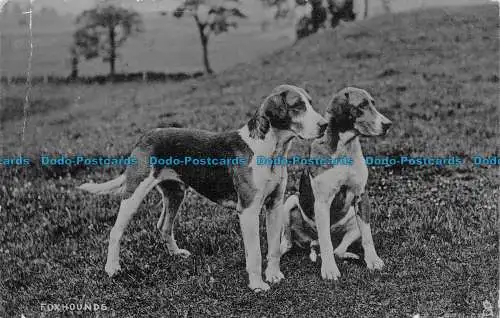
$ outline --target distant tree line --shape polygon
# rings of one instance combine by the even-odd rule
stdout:
[[[116,74],[115,67],[116,60],[119,55],[118,50],[130,36],[143,32],[143,21],[137,12],[104,2],[104,4],[83,12],[76,19],[77,29],[73,36],[73,44],[70,49],[71,71],[70,78],[77,78],[79,62],[81,58],[88,60],[100,57],[104,62],[108,62],[110,67],[109,75],[112,79]],[[212,4],[208,1],[202,0],[184,0],[172,14],[176,18],[189,17],[193,19],[198,30],[202,49],[203,63],[206,73],[212,74],[213,70],[210,65],[208,53],[208,44],[211,37],[227,32],[232,28],[237,28],[238,24],[236,20],[246,18],[246,15],[239,10],[237,0],[229,0],[237,6],[228,7],[221,4]],[[161,15],[167,15],[163,11]]]
[[[315,33],[320,29],[330,25],[331,28],[335,28],[339,25],[340,21],[352,21],[356,20],[359,13],[364,20],[368,17],[369,9],[369,0],[359,0],[358,5],[362,3],[364,8],[362,12],[355,12],[354,7],[355,0],[260,0],[265,6],[276,9],[275,19],[287,18],[297,7],[304,6],[310,6],[310,14],[300,17],[295,26],[296,38],[300,39]],[[391,0],[380,0],[384,9],[388,14],[391,10],[390,5]],[[328,17],[330,18],[329,24]]]
[[[121,73],[117,73],[111,78],[107,75],[81,76],[74,78],[48,75],[42,76],[31,76],[31,84],[68,84],[72,83],[91,84],[104,84],[110,82],[178,82],[193,78],[199,77],[203,75],[203,72],[196,72],[192,73],[180,72],[173,73],[155,72],[147,71],[149,72]],[[27,77],[25,76],[14,76],[10,77],[2,76],[0,79],[0,83],[9,85],[12,84],[22,84],[26,83]]]
[[[82,59],[88,60],[98,58],[109,65],[109,76],[112,80],[116,75],[116,61],[119,57],[119,49],[130,37],[144,31],[143,22],[139,13],[116,5],[111,1],[102,0],[96,7],[84,11],[76,17],[75,23],[77,28],[73,35],[73,43],[69,49],[71,69],[70,79],[75,79],[79,77],[79,64]],[[208,45],[211,37],[227,32],[238,27],[238,20],[248,17],[239,8],[240,4],[239,0],[226,0],[218,3],[208,0],[183,0],[179,6],[173,11],[173,17],[178,18],[188,17],[193,19],[197,28],[201,45],[203,65],[206,73],[213,74],[208,55]],[[351,21],[357,19],[354,10],[354,0],[261,0],[266,7],[276,7],[275,19],[279,19],[287,16],[298,6],[310,5],[311,11],[309,15],[300,18],[295,26],[298,39],[311,35],[328,25],[334,29],[342,20]],[[20,17],[20,21],[27,18],[23,17],[23,9],[17,2],[9,2],[3,12],[1,16]],[[52,8],[43,8],[37,14],[48,19],[56,19],[58,13]],[[382,0],[385,10],[390,11],[389,4],[390,0]],[[365,5],[364,18],[368,16],[368,0],[363,0]],[[167,15],[165,11],[160,15]]]
[[[296,38],[300,39],[315,33],[319,31],[319,29],[324,28],[328,25],[332,28],[336,28],[341,21],[352,21],[356,19],[356,14],[354,11],[354,0],[261,0],[264,5],[268,7],[272,7],[276,9],[275,19],[286,18],[296,7],[305,6],[310,6],[310,14],[300,17],[295,25],[296,33]],[[364,0],[364,4],[365,10],[363,14],[365,19],[368,14],[368,0]],[[328,24],[328,17],[331,18]]]

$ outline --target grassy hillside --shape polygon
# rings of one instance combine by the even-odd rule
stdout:
[[[133,72],[151,70],[164,72],[195,71],[202,69],[201,46],[195,23],[190,19],[178,20],[172,17],[162,17],[150,14],[145,21],[145,32],[129,39],[119,51],[121,55],[117,63],[117,72]],[[215,70],[221,70],[240,62],[251,60],[264,53],[268,53],[277,48],[287,43],[287,39],[269,39],[263,37],[259,22],[243,21],[240,27],[235,31],[212,38],[209,45],[211,61]],[[33,55],[32,74],[37,76],[50,75],[67,76],[71,69],[69,61],[69,48],[72,43],[72,34],[74,27],[70,25],[62,25],[57,31],[52,28],[35,28],[33,35]],[[24,75],[28,66],[28,58],[30,53],[29,34],[26,30],[1,33],[0,64],[2,68],[2,76],[13,76]],[[83,75],[107,74],[110,67],[99,59],[88,61],[82,61],[80,68]]]
[[[374,211],[374,241],[387,266],[382,272],[371,273],[360,263],[340,263],[341,279],[335,284],[320,280],[320,263],[312,264],[304,250],[297,250],[283,257],[282,267],[286,280],[264,294],[256,295],[247,290],[243,247],[236,213],[208,202],[191,193],[181,209],[176,234],[178,245],[193,252],[191,259],[183,260],[169,256],[159,234],[154,228],[160,211],[151,204],[158,199],[153,194],[141,208],[124,237],[122,248],[122,274],[114,279],[107,279],[104,268],[108,236],[120,204],[117,199],[91,196],[74,190],[76,186],[87,180],[102,181],[118,174],[120,169],[104,168],[1,168],[0,259],[0,316],[40,314],[40,303],[104,303],[118,316],[193,317],[210,316],[279,317],[405,317],[418,313],[429,318],[448,314],[479,315],[483,310],[483,301],[495,305],[498,298],[497,169],[479,168],[469,164],[456,168],[411,167],[371,168],[368,190]],[[272,87],[282,83],[307,84],[314,93],[315,107],[322,111],[326,98],[347,84],[365,88],[377,99],[377,108],[395,123],[387,137],[362,140],[365,154],[380,155],[449,156],[498,155],[498,4],[445,10],[439,9],[382,17],[318,35],[249,64],[240,64],[212,78],[208,77],[172,85],[134,83],[102,86],[34,87],[31,99],[37,103],[31,109],[23,144],[21,140],[22,115],[17,108],[23,104],[24,87],[6,87],[3,103],[9,100],[0,138],[4,154],[75,153],[106,156],[127,153],[140,134],[153,127],[173,125],[222,131],[242,126]],[[296,143],[293,152],[301,154],[304,144]],[[297,179],[291,169],[290,190]]]
[[[178,20],[172,17],[161,17],[158,12],[143,12],[149,7],[152,11],[159,3],[139,3],[135,1],[128,1],[128,5],[134,3],[134,9],[141,11],[145,22],[145,33],[128,40],[120,51],[121,56],[117,63],[117,71],[122,72],[135,72],[149,70],[163,72],[188,72],[202,70],[200,40],[194,22],[190,19]],[[261,55],[283,47],[290,43],[288,28],[293,27],[293,21],[277,23],[272,21],[274,28],[265,32],[260,29],[262,20],[272,18],[267,8],[267,14],[259,2],[254,0],[242,3],[242,8],[249,18],[242,21],[238,29],[212,39],[209,46],[210,59],[216,71],[221,71],[238,63],[251,61]],[[67,76],[71,70],[69,59],[69,49],[72,42],[73,24],[74,16],[63,16],[60,21],[40,20],[35,17],[33,21],[33,48],[32,74],[38,76],[48,75]],[[0,18],[0,75],[7,76],[25,75],[28,65],[30,50],[28,27],[19,27],[15,18],[11,23]],[[392,0],[392,11],[397,12],[435,6],[447,6],[483,2],[487,0]],[[90,61],[81,61],[80,71],[82,75],[107,74],[110,66],[97,59]],[[384,12],[380,0],[371,0],[369,9],[370,17]],[[56,9],[64,11],[63,5],[57,5]],[[37,7],[43,5],[35,3]]]

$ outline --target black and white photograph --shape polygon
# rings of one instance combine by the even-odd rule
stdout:
[[[65,317],[330,317],[491,318],[500,316],[499,238],[500,194],[500,85],[500,0],[0,0],[0,318]]]

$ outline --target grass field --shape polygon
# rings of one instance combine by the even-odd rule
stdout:
[[[203,70],[200,40],[195,22],[191,19],[176,19],[172,17],[163,17],[158,14],[149,14],[144,17],[145,32],[132,37],[119,50],[120,55],[116,66],[118,72],[135,72],[149,70],[168,72],[191,71]],[[215,71],[220,71],[240,62],[252,60],[262,54],[270,52],[289,43],[289,39],[270,36],[261,30],[259,22],[242,20],[239,28],[228,33],[213,37],[209,44],[209,55]],[[67,76],[71,70],[69,49],[72,43],[72,34],[75,26],[68,24],[61,24],[59,29],[46,26],[38,26],[35,20],[33,34],[33,47],[32,74],[38,76],[48,75]],[[9,30],[0,34],[1,43],[0,50],[0,65],[4,76],[15,76],[24,75],[27,69],[30,52],[30,46],[28,29]],[[83,75],[108,74],[109,65],[98,58],[90,61],[81,60],[79,72]]]
[[[45,168],[37,164],[27,168],[0,168],[0,317],[39,317],[41,303],[104,303],[110,310],[99,314],[120,317],[408,317],[418,313],[423,317],[479,317],[487,300],[495,309],[498,299],[498,168],[474,167],[469,163],[462,166],[440,168],[403,166],[370,168],[368,191],[372,201],[375,246],[387,266],[380,272],[369,272],[363,263],[340,263],[341,279],[336,284],[320,280],[320,263],[310,263],[307,251],[298,249],[282,257],[282,270],[286,279],[266,293],[256,294],[248,290],[243,247],[236,213],[211,203],[191,192],[181,209],[176,232],[177,243],[194,254],[188,259],[171,258],[155,227],[160,210],[152,205],[159,199],[153,195],[142,206],[124,236],[121,253],[123,273],[111,280],[104,271],[108,236],[120,204],[117,198],[91,196],[74,190],[76,186],[89,180],[102,181],[118,175],[120,168],[79,167]],[[498,4],[463,8],[427,10],[377,18],[318,35],[249,64],[240,64],[217,75],[172,85],[134,83],[98,86],[34,86],[31,96],[33,103],[22,144],[22,114],[18,109],[23,103],[25,87],[5,87],[0,140],[3,156],[23,153],[34,158],[41,154],[125,155],[141,133],[153,127],[172,125],[221,131],[241,127],[273,86],[286,82],[311,87],[317,110],[323,110],[326,99],[341,87],[352,85],[368,89],[377,100],[377,108],[395,123],[386,137],[362,140],[365,155],[453,156],[498,155]],[[296,142],[292,153],[303,153],[304,144]],[[291,170],[290,191],[296,183],[296,170]],[[57,312],[45,313],[47,317],[58,317]],[[263,256],[266,244],[262,234]]]
[[[188,18],[179,20],[171,16],[165,17],[156,13],[148,12],[143,15],[145,32],[129,39],[119,51],[120,55],[116,67],[118,72],[138,72],[150,70],[164,72],[191,72],[203,70],[200,40],[194,21]],[[264,33],[261,29],[262,19],[270,18],[270,13],[265,13],[260,3],[248,1],[241,4],[243,11],[249,15],[248,19],[240,20],[238,28],[228,33],[213,37],[209,44],[209,54],[212,65],[216,72],[221,71],[238,63],[251,61],[261,55],[283,47],[291,43],[289,27],[293,27],[293,21],[273,23],[274,27]],[[33,56],[31,73],[36,76],[52,75],[59,76],[68,76],[71,71],[69,49],[72,43],[72,35],[75,27],[69,19],[55,22],[33,19]],[[4,23],[0,20],[0,76],[24,76],[28,67],[30,48],[28,28]],[[488,0],[391,0],[393,12],[400,12],[422,7],[441,5],[446,6],[484,2]],[[89,61],[81,60],[80,65],[80,75],[108,74],[109,66],[100,59]],[[371,0],[369,8],[370,16],[383,13],[381,0]],[[137,3],[136,10],[141,8]]]

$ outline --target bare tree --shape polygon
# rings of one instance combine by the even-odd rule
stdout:
[[[73,79],[77,79],[79,74],[79,57],[78,48],[73,45],[70,49],[70,57],[71,71],[70,78]]]
[[[74,42],[75,52],[87,59],[92,59],[101,56],[104,62],[109,62],[110,68],[110,76],[114,78],[115,72],[115,65],[118,54],[117,49],[124,44],[127,39],[132,35],[143,31],[143,24],[140,15],[136,12],[112,5],[106,5],[86,10],[77,17],[76,22],[78,28],[74,34]]]
[[[238,25],[234,18],[239,19],[246,18],[246,15],[241,12],[237,7],[239,4],[239,0],[226,0],[217,5],[211,4],[205,0],[185,0],[173,13],[174,17],[179,18],[187,16],[192,17],[196,24],[199,34],[202,47],[204,68],[208,74],[213,74],[213,70],[210,65],[208,54],[208,43],[211,35],[218,35],[222,33],[228,32],[230,28],[237,28]],[[229,3],[237,6],[230,7],[225,6]]]

